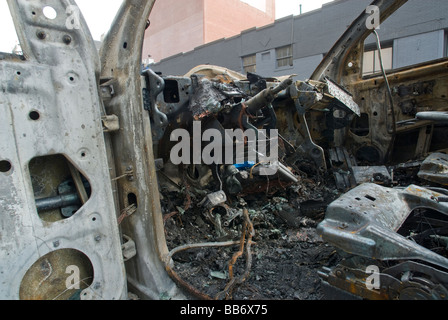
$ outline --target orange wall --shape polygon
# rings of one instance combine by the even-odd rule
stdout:
[[[189,51],[193,48],[204,44],[204,23],[203,4],[204,0],[157,0],[150,15],[151,26],[146,30],[143,52],[143,59],[147,58],[149,53],[154,61],[159,61],[164,58],[183,52]]]
[[[150,16],[151,25],[146,32],[143,53],[143,59],[147,59],[149,54],[156,63],[164,58],[183,52],[190,51],[199,46],[218,39],[237,35],[242,31],[254,27],[258,27],[275,22],[275,0],[266,0],[267,6],[266,13],[238,0],[157,0]]]
[[[239,34],[243,31],[255,27],[259,27],[275,22],[275,0],[266,0],[267,6],[266,12],[257,9],[245,3],[238,0],[205,0],[205,32],[204,37],[206,43],[227,37],[231,37]]]

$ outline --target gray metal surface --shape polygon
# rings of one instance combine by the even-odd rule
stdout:
[[[448,155],[443,153],[433,153],[424,160],[421,166],[420,170],[418,174],[419,178],[436,183],[443,185],[448,185]]]
[[[117,171],[116,175],[120,177],[132,168],[133,175],[116,181],[116,192],[120,208],[126,208],[131,205],[135,205],[136,209],[132,215],[124,219],[121,225],[124,234],[135,242],[136,255],[126,262],[127,278],[130,290],[142,299],[157,299],[165,298],[174,299],[185,298],[167,272],[169,254],[165,238],[154,156],[153,146],[158,144],[153,138],[152,121],[158,122],[158,128],[163,128],[164,117],[151,119],[150,111],[146,110],[143,101],[143,90],[148,88],[146,79],[141,74],[141,52],[144,34],[147,24],[147,20],[155,1],[125,0],[105,38],[100,51],[101,69],[101,83],[112,85],[114,94],[105,104],[106,114],[114,114],[118,117],[120,125],[119,133],[112,135],[110,140],[111,164]],[[158,91],[156,82],[154,88]],[[154,105],[153,110],[158,111]]]
[[[384,261],[389,260],[418,259],[446,268],[448,264],[448,259],[433,252],[398,234],[398,230],[412,211],[418,208],[429,208],[444,214],[448,214],[448,204],[435,201],[440,193],[413,185],[405,189],[396,189],[386,188],[373,184],[363,184],[347,193],[331,204],[328,208],[325,220],[316,229],[323,239],[349,253],[359,256],[378,259]]]
[[[79,16],[80,28],[71,29],[66,26],[68,7],[77,8],[74,1],[51,0],[43,1],[8,0],[25,58],[9,57],[0,60],[0,137],[0,157],[3,164],[10,164],[0,174],[0,299],[19,299],[20,290],[39,291],[57,271],[58,266],[49,260],[44,260],[45,278],[34,288],[20,288],[27,285],[23,279],[32,265],[51,254],[68,249],[80,252],[87,257],[93,267],[94,272],[91,286],[81,292],[80,299],[122,299],[127,297],[127,287],[114,201],[105,142],[101,126],[102,106],[98,91],[99,58],[94,43],[83,17]],[[44,222],[39,216],[36,208],[29,167],[29,163],[36,157],[45,157],[57,154],[62,155],[90,181],[93,192],[88,202],[72,218],[50,223]],[[54,8],[58,16],[54,19],[49,19],[42,13],[45,6]],[[58,283],[65,282],[64,276]],[[64,274],[66,269],[58,271]]]

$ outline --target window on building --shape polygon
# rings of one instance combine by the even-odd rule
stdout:
[[[276,50],[277,64],[277,68],[293,66],[293,49],[292,45],[289,45],[284,47],[278,48]]]
[[[251,72],[249,73],[255,73],[256,71],[256,56],[255,54],[253,55],[243,57],[243,69],[245,73]]]
[[[379,50],[368,50],[364,52],[363,63],[363,76],[375,74],[381,72],[381,66],[379,56]],[[393,68],[393,47],[384,47],[381,51],[384,68],[387,71]]]

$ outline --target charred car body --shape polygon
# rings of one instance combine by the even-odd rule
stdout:
[[[0,155],[1,224],[0,297],[6,299],[128,299],[131,291],[142,299],[231,298],[235,289],[249,278],[252,265],[252,251],[260,240],[254,240],[257,218],[245,196],[262,195],[279,203],[288,202],[279,195],[291,188],[296,191],[303,184],[302,173],[330,179],[342,197],[333,198],[316,230],[324,241],[337,248],[341,257],[336,264],[317,270],[329,298],[402,299],[447,299],[448,288],[447,171],[447,100],[448,60],[442,60],[364,78],[361,70],[364,41],[373,31],[365,24],[369,14],[363,13],[348,29],[327,55],[309,80],[295,81],[290,77],[268,79],[254,74],[242,75],[222,67],[200,66],[183,76],[164,76],[147,69],[141,70],[141,52],[143,36],[154,1],[126,0],[123,4],[98,54],[85,22],[80,15],[78,29],[67,23],[67,16],[77,9],[75,1],[38,1],[8,0],[24,55],[0,54],[1,100],[2,113]],[[208,129],[250,131],[267,143],[268,149],[275,143],[266,130],[276,128],[279,153],[278,163],[264,162],[259,153],[255,159],[233,159],[232,163],[173,164],[169,155],[176,141],[172,139],[172,133],[181,128],[194,135],[194,123],[201,123],[201,134]],[[227,257],[228,274],[212,273],[213,277],[223,280],[222,286],[211,295],[201,291],[178,273],[175,256],[187,251],[206,248],[237,248]],[[188,242],[169,248],[170,226],[167,221],[186,212],[194,213],[188,224],[207,222],[213,231],[205,237],[208,241]],[[378,0],[371,5],[378,6],[382,22],[407,1]],[[244,137],[232,141],[232,149],[242,145],[246,156],[254,146]],[[60,15],[49,20],[43,13],[43,6],[51,6]],[[202,141],[197,151],[202,154],[212,141]],[[267,176],[260,173],[274,165],[276,173]],[[246,264],[237,268],[237,260],[243,256]],[[297,217],[292,214],[285,218],[291,223]]]

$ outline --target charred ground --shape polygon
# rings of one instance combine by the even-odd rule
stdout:
[[[229,267],[233,257],[239,250],[239,245],[229,247],[201,248],[190,249],[174,255],[174,271],[192,287],[211,298],[246,300],[280,299],[285,300],[318,300],[323,298],[320,282],[317,271],[324,266],[332,265],[340,259],[334,247],[323,242],[316,233],[315,228],[324,217],[326,206],[339,195],[331,176],[310,175],[302,173],[298,184],[279,189],[275,192],[260,192],[242,195],[229,199],[228,212],[247,208],[254,231],[249,255],[247,250],[234,261],[233,269],[235,278],[239,279],[245,275],[244,280],[226,289],[230,282]],[[168,248],[172,249],[187,244],[218,242],[230,240],[239,241],[244,223],[242,215],[235,218],[225,229],[227,235],[219,237],[216,226],[203,214],[204,210],[196,205],[201,200],[190,188],[181,191],[166,193],[162,202],[165,210],[165,226]]]

